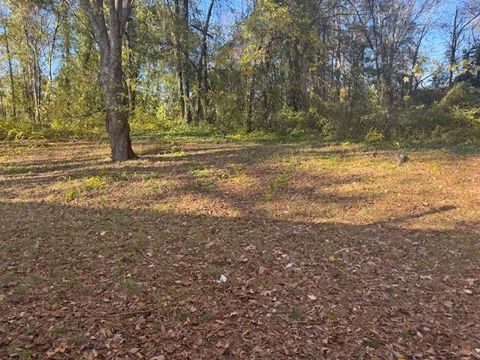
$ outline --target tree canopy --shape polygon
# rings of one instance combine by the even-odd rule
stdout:
[[[0,115],[4,120],[2,127],[3,137],[18,135],[19,130],[7,135],[14,128],[38,128],[77,132],[90,132],[102,125],[105,111],[111,119],[124,118],[121,132],[128,133],[128,120],[136,126],[158,129],[202,124],[220,133],[261,131],[286,133],[315,131],[323,136],[358,139],[377,135],[383,138],[444,136],[462,123],[470,130],[461,134],[459,141],[466,141],[478,134],[469,108],[468,115],[450,112],[438,108],[444,95],[460,86],[474,95],[480,81],[479,33],[480,11],[478,3],[466,1],[444,7],[449,16],[438,17],[437,9],[446,4],[438,0],[348,0],[326,1],[260,0],[252,1],[220,0],[142,0],[134,1],[2,0],[0,7]],[[444,56],[432,56],[429,52],[433,43],[444,48]],[[130,147],[124,158],[134,157]],[[111,142],[113,129],[107,125]],[[123,16],[117,27],[114,19]],[[435,120],[439,113],[444,113],[440,121]],[[110,81],[105,73],[111,70]],[[115,87],[116,95],[108,94]]]

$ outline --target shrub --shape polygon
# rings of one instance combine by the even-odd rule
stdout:
[[[369,144],[376,144],[381,142],[384,140],[384,136],[383,133],[378,130],[374,128],[375,129],[371,129],[365,136],[365,142]]]
[[[476,107],[480,106],[480,89],[473,86],[466,82],[462,82],[455,85],[445,96],[440,102],[439,105],[443,107],[449,108],[458,107]]]
[[[444,103],[453,101],[453,97],[443,102],[435,105],[430,108],[422,107],[418,107],[407,110],[399,115],[399,127],[401,136],[406,139],[424,142],[441,142],[453,144],[466,143],[476,143],[480,142],[480,115],[478,107],[463,107],[457,106],[447,107]]]
[[[30,121],[22,120],[10,121],[0,121],[0,140],[44,139],[55,140],[62,139],[98,139],[106,136],[103,120],[98,116],[82,120],[76,120],[72,119],[67,121],[58,120],[54,120],[50,123],[44,124],[36,124]]]
[[[277,113],[273,122],[276,131],[282,134],[287,134],[295,130],[302,129],[306,129],[308,126],[306,113],[302,111],[296,111],[289,107],[285,106]]]

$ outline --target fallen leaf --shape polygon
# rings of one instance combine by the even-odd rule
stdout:
[[[185,279],[187,280],[178,280],[174,282],[177,284],[182,285],[186,287],[188,287],[192,285],[192,281]]]
[[[199,333],[198,332],[195,336],[194,341],[195,345],[200,346],[203,344],[203,339],[201,334]]]

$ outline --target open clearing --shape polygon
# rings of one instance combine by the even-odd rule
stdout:
[[[141,160],[119,164],[109,163],[107,145],[86,142],[1,144],[0,159],[0,358],[41,359],[139,359],[391,359],[410,358],[439,359],[480,358],[480,155],[459,155],[447,150],[421,150],[408,152],[412,160],[404,166],[395,165],[395,152],[384,150],[374,157],[371,150],[358,145],[252,144],[231,142],[144,142],[135,144]]]

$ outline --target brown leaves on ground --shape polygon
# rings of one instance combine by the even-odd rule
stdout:
[[[395,165],[395,155],[386,151],[374,158],[364,148],[353,146],[266,145],[225,143],[138,144],[137,149],[142,156],[141,161],[110,165],[107,147],[88,143],[25,145],[19,142],[0,149],[0,358],[73,359],[417,359],[480,358],[480,292],[479,155],[460,156],[446,151],[417,151],[410,155],[412,161],[401,167]]]

